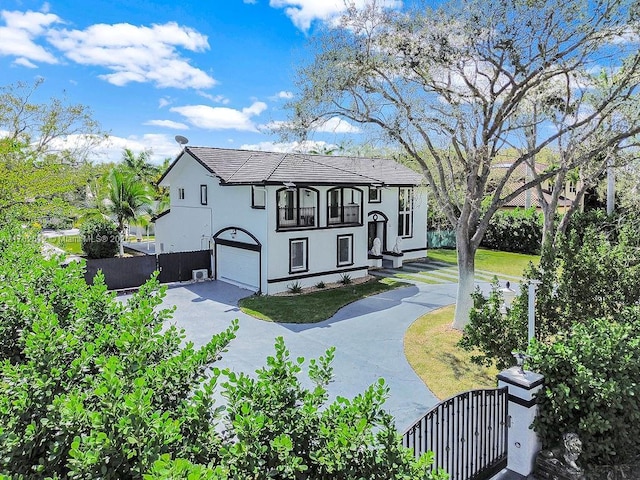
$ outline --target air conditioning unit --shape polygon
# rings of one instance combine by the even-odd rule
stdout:
[[[195,281],[202,281],[208,278],[208,270],[206,269],[195,269],[197,270],[192,270],[192,279]]]

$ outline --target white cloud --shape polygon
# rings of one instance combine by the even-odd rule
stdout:
[[[335,148],[335,145],[327,143],[323,141],[311,141],[307,140],[302,142],[272,142],[268,141],[255,144],[245,144],[240,146],[239,148],[245,150],[252,150],[289,153],[295,152],[300,153],[307,153],[311,151],[323,151],[329,149]]]
[[[329,119],[322,122],[320,122],[312,127],[312,129],[318,132],[333,133],[360,133],[361,129],[357,127],[344,120],[337,117],[333,117]]]
[[[293,92],[287,91],[281,91],[269,98],[276,100],[282,99],[287,100],[294,98],[294,96]]]
[[[215,103],[227,104],[230,103],[230,100],[222,95],[212,95],[205,92],[199,91],[198,94],[199,95]]]
[[[18,58],[13,62],[15,65],[19,65],[28,68],[38,68],[38,66],[27,59],[23,57],[19,58]]]
[[[259,132],[251,117],[261,114],[267,107],[266,103],[257,101],[242,110],[238,110],[226,107],[212,107],[205,105],[190,105],[179,107],[174,107],[169,109],[184,116],[188,122],[197,127],[206,129],[215,130],[231,129],[235,130],[244,131]]]
[[[330,22],[347,9],[347,3],[343,0],[270,0],[270,7],[284,9],[286,14],[292,21],[296,27],[303,31],[307,31],[314,20],[318,20]],[[380,0],[376,3],[382,8],[399,8],[402,4],[401,0]],[[353,0],[353,4],[359,8],[369,4],[371,0]]]
[[[1,11],[0,16],[4,21],[5,26],[0,26],[0,56],[17,56],[16,64],[33,68],[35,62],[43,62],[53,64],[58,62],[55,56],[40,45],[36,44],[35,40],[45,34],[50,25],[63,22],[57,15],[30,11],[25,12],[11,11]]]
[[[78,64],[101,66],[112,72],[99,77],[117,86],[123,86],[131,82],[153,83],[160,87],[191,88],[210,88],[217,82],[206,73],[190,65],[189,61],[179,54],[178,48],[196,52],[206,51],[209,47],[207,37],[190,28],[181,26],[173,21],[162,25],[136,26],[127,23],[115,24],[95,24],[83,30],[53,30],[48,33],[48,40],[70,59]]]
[[[151,120],[143,124],[145,125],[155,126],[179,130],[186,130],[189,128],[186,124],[169,120]]]
[[[134,136],[126,138],[123,137],[111,136],[95,148],[91,149],[92,160],[98,162],[116,162],[121,159],[123,149],[128,148],[137,154],[144,151],[151,151],[151,163],[161,164],[165,158],[175,158],[182,149],[171,136],[160,134],[146,134],[140,137]]]
[[[172,102],[170,98],[166,97],[163,97],[159,99],[159,108],[163,108],[171,104]]]

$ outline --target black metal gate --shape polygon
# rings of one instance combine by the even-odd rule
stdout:
[[[404,433],[402,442],[407,448],[412,448],[417,457],[427,451],[433,451],[435,455],[434,467],[445,469],[451,480],[480,480],[490,478],[505,467],[507,463],[508,401],[507,387],[499,389],[469,391],[446,400],[436,406]]]

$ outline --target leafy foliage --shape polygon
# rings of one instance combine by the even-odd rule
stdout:
[[[534,342],[529,351],[531,358],[529,364],[531,368],[545,375],[545,387],[537,396],[539,411],[534,426],[546,447],[558,445],[562,434],[571,431],[578,433],[583,443],[583,461],[596,464],[618,464],[635,458],[640,452],[640,437],[636,434],[640,420],[640,385],[637,380],[640,376],[640,308],[634,306],[611,317],[605,317],[574,324],[570,330],[559,334],[553,343]]]
[[[496,250],[522,253],[529,254],[539,254],[541,245],[542,235],[542,222],[541,215],[533,208],[531,209],[517,209],[510,211],[498,211],[491,218],[489,225],[480,246]]]
[[[165,291],[154,277],[124,302],[108,292],[99,274],[90,286],[84,282],[82,264],[59,265],[61,258],[43,259],[36,236],[18,226],[0,232],[0,475],[29,479],[60,478],[144,479],[193,478],[222,479],[313,478],[444,479],[443,475],[430,471],[428,454],[417,460],[401,444],[391,416],[382,409],[388,390],[382,380],[351,401],[340,398],[329,404],[326,386],[331,378],[334,349],[308,364],[310,389],[299,379],[304,359],[291,360],[281,338],[277,340],[275,354],[255,376],[210,368],[236,334],[237,321],[199,349],[186,342],[184,332],[168,324],[172,311],[161,306]],[[216,406],[219,391],[226,400],[226,407]]]
[[[465,328],[460,345],[467,350],[478,349],[482,352],[474,357],[477,362],[485,365],[495,359],[499,368],[513,364],[509,360],[511,350],[526,350],[528,283],[533,279],[541,281],[537,289],[535,317],[537,339],[545,343],[552,342],[558,333],[569,330],[574,324],[621,313],[627,306],[637,304],[640,300],[640,283],[636,280],[640,274],[640,251],[638,247],[640,240],[635,217],[629,216],[615,220],[602,218],[597,214],[575,215],[567,233],[560,241],[556,251],[545,250],[537,267],[531,266],[525,274],[526,280],[520,288],[521,292],[505,316],[498,313],[502,300],[496,284],[486,300],[478,291],[474,296],[475,307],[470,314],[470,322]]]
[[[107,258],[114,257],[118,251],[118,232],[116,227],[111,221],[104,219],[93,219],[84,223],[80,229],[81,241],[81,246],[84,253],[90,258]]]

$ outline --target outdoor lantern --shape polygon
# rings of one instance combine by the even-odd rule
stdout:
[[[508,310],[511,306],[516,294],[516,291],[510,288],[510,283],[511,282],[507,281],[504,288],[501,288],[499,291],[501,292],[503,299],[503,303],[500,309],[500,313],[506,315]]]

